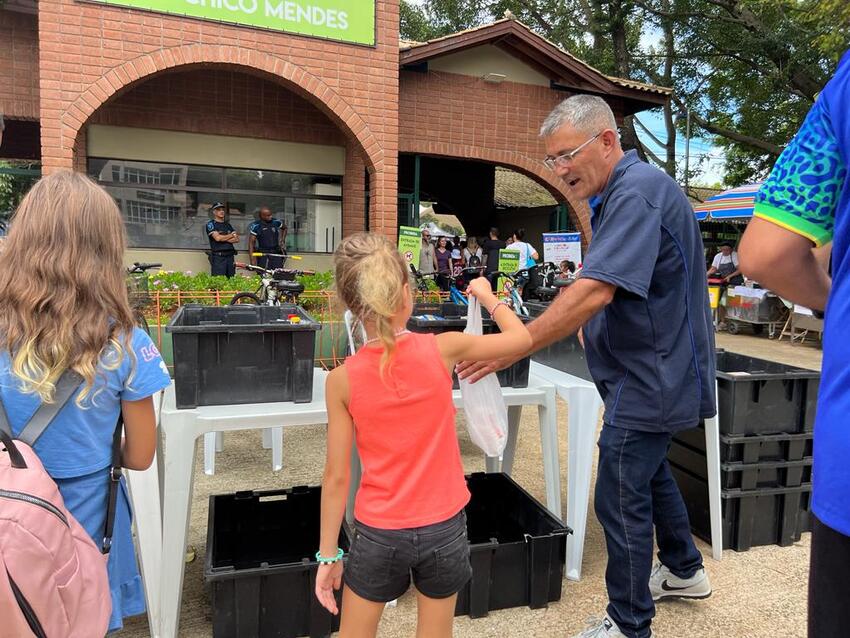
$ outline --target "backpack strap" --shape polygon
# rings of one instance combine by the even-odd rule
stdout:
[[[71,370],[66,370],[57,382],[55,388],[54,402],[47,404],[43,403],[36,411],[16,438],[32,447],[44,431],[69,400],[82,381],[82,377]]]
[[[112,464],[110,468],[108,493],[107,508],[103,541],[101,547],[102,554],[108,554],[111,548],[113,531],[115,520],[118,491],[120,487],[120,481],[122,476],[121,459],[121,445],[123,430],[123,414],[119,411],[116,427],[113,435],[112,454]]]

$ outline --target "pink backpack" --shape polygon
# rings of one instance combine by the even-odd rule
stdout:
[[[83,527],[66,509],[57,486],[31,447],[79,386],[80,376],[66,371],[57,384],[55,402],[40,407],[14,441],[5,410],[0,402],[0,553],[0,638],[21,638],[29,636],[56,638],[99,638],[106,635],[111,611],[111,598],[106,565],[111,535],[120,469],[112,472],[103,552],[99,550]],[[119,444],[122,421],[120,416],[115,439]],[[116,468],[116,449],[113,445],[113,461]]]

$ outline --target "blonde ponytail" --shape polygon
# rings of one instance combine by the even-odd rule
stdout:
[[[389,370],[396,345],[396,337],[392,322],[394,315],[402,308],[404,301],[404,286],[408,279],[404,260],[390,241],[382,235],[367,233],[357,233],[344,239],[337,248],[334,255],[336,288],[338,296],[360,323],[374,322],[378,338],[384,348],[381,360],[381,376]]]

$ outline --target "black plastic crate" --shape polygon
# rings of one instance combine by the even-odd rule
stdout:
[[[303,404],[312,400],[315,335],[322,326],[300,307],[291,304],[278,306],[254,306],[248,305],[216,306],[188,305],[180,307],[165,329],[172,334],[176,404],[179,409],[210,405],[257,403],[291,401]],[[287,318],[296,314],[301,321],[293,323]]]
[[[758,434],[811,432],[814,427],[815,414],[820,372],[809,370],[729,352],[721,352],[716,355],[720,431],[725,434]]]
[[[744,551],[756,546],[773,545],[788,546],[800,540],[801,534],[811,530],[811,483],[797,487],[750,490],[721,490],[723,548]],[[672,473],[678,484],[686,505],[692,531],[701,538],[710,542],[711,537],[710,514],[707,482],[688,471],[671,464]]]
[[[813,458],[813,432],[792,434],[748,435],[720,435],[720,462],[739,463],[757,463],[775,461],[795,461]],[[674,435],[673,440],[705,453],[705,440],[704,423],[696,428],[680,431]]]
[[[472,498],[466,508],[473,579],[459,592],[455,615],[468,614],[471,618],[485,617],[491,610],[528,606],[533,609],[546,607],[548,603],[560,600],[566,553],[566,536],[572,531],[508,476],[502,473],[475,473],[467,476],[467,482]]]
[[[204,577],[211,589],[213,624],[213,637],[218,638],[293,638],[301,636],[324,638],[339,629],[339,616],[334,616],[320,605],[314,593],[317,564],[315,555],[320,539],[320,510],[321,488],[301,486],[290,489],[258,492],[252,491],[210,496]],[[338,544],[346,553],[349,548],[348,527],[344,522]],[[337,606],[341,606],[341,592],[336,592]]]
[[[462,304],[446,303],[416,303],[406,327],[413,332],[438,334],[450,331],[462,331],[466,328],[468,306]],[[530,357],[525,357],[507,368],[496,373],[501,387],[526,388],[528,384],[530,365]],[[484,334],[498,332],[498,327],[495,321],[490,318],[482,308]],[[457,374],[452,372],[453,388],[457,389],[459,385]]]
[[[769,461],[757,463],[721,462],[721,488],[728,489],[752,490],[767,488],[798,487],[805,483],[811,483],[812,467],[812,458],[794,461]],[[707,462],[705,454],[686,445],[673,441],[668,452],[668,460],[677,467],[687,470],[703,480],[707,480]]]

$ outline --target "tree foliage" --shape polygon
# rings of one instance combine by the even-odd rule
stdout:
[[[684,131],[684,112],[691,112],[692,134],[711,137],[724,151],[727,185],[735,185],[763,178],[800,124],[834,69],[842,53],[850,47],[850,1],[841,0],[421,0],[414,5],[402,0],[402,37],[424,41],[501,18],[507,10],[533,30],[606,73],[673,87],[674,97],[664,113],[666,132],[657,140],[664,150],[660,155],[645,147],[640,150],[675,177],[685,177],[678,168],[676,142]],[[627,119],[624,134],[629,137],[641,123]]]

